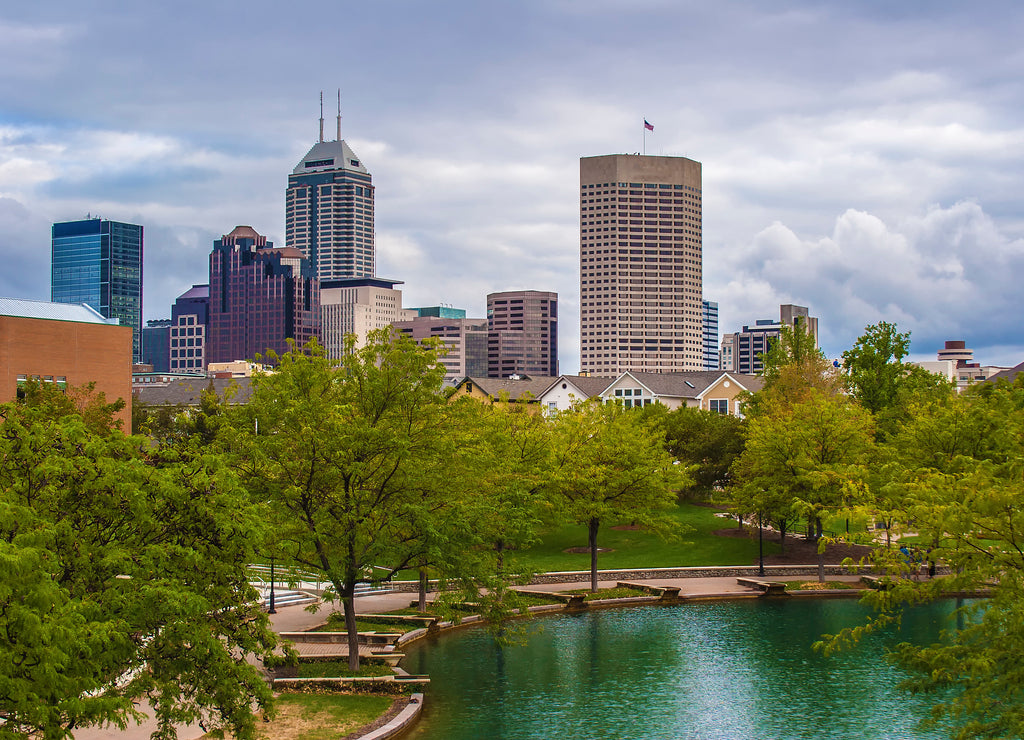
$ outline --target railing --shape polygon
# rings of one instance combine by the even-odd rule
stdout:
[[[332,584],[323,574],[290,566],[274,565],[273,570],[273,583],[276,585],[316,591],[323,591]],[[264,564],[250,564],[248,568],[250,582],[257,584],[262,588],[269,588],[271,581],[271,566]],[[389,571],[378,566],[372,566],[365,571],[367,581],[366,586],[378,590],[390,591],[393,587],[387,582],[373,582],[372,575],[375,571]],[[357,587],[357,592],[367,589]]]

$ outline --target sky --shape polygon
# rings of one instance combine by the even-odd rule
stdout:
[[[1014,365],[1024,360],[1020,282],[1024,268],[1024,7],[1015,2],[759,2],[664,0],[519,0],[515,2],[374,0],[128,3],[97,0],[55,0],[45,3],[7,3],[0,15],[0,296],[49,300],[50,224],[91,214],[145,226],[144,319],[169,318],[171,302],[194,283],[205,283],[213,240],[244,223],[283,246],[286,177],[319,137],[319,92],[324,91],[327,138],[333,138],[337,90],[342,90],[343,137],[374,175],[378,276],[401,280],[405,306],[450,304],[482,317],[487,292],[535,288],[559,293],[561,372],[579,370],[579,157],[616,153],[685,156],[703,163],[704,296],[718,302],[722,333],[777,315],[782,302],[810,307],[827,357],[839,357],[871,324],[886,320],[911,333],[911,359],[932,359],[946,339],[964,339],[982,364]],[[644,138],[643,119],[656,127]]]

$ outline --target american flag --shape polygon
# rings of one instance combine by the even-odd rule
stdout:
[[[654,126],[645,119],[644,120],[644,128],[647,130],[652,131],[654,130]]]

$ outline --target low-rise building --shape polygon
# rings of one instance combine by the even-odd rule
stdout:
[[[684,406],[738,416],[742,416],[742,401],[741,394],[758,392],[763,386],[763,378],[754,375],[713,371],[693,371],[673,373],[654,373],[626,372],[614,380],[599,396],[605,402],[620,402],[626,407],[641,407],[656,403],[660,403],[673,410]]]
[[[130,430],[132,389],[133,327],[120,325],[118,319],[107,319],[87,304],[68,304],[6,298],[0,298],[0,402],[7,402],[18,398],[19,388],[31,379],[55,384],[61,387],[78,387],[94,383],[96,392],[102,392],[109,403],[123,398],[127,407],[117,416],[126,432]]]

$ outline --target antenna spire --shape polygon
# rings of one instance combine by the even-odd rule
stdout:
[[[319,121],[320,127],[319,142],[322,143],[324,142],[324,128],[323,105],[323,90],[320,93],[320,117]]]
[[[335,140],[341,141],[342,137],[342,123],[341,108],[341,104],[340,87],[338,90],[338,103],[337,126],[337,139]]]

